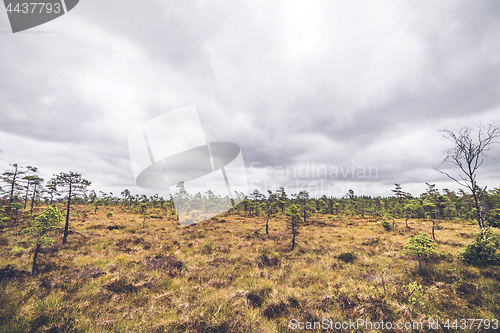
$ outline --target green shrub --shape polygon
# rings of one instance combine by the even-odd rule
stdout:
[[[383,219],[381,224],[383,228],[387,231],[389,231],[393,230],[393,227],[391,223],[384,219]]]
[[[23,247],[15,246],[11,249],[11,253],[17,256],[18,256],[22,255],[25,251],[25,249]]]
[[[414,257],[418,261],[420,270],[422,267],[421,262],[426,261],[431,255],[435,255],[437,253],[434,251],[435,247],[432,243],[432,239],[425,233],[420,233],[420,234],[410,239],[405,246],[403,250],[408,254]]]
[[[468,245],[464,249],[460,255],[460,259],[466,262],[473,264],[500,265],[500,235],[488,229],[485,233],[485,237],[484,240],[481,232],[477,233],[475,241]]]
[[[488,225],[494,227],[499,227],[500,229],[500,209],[493,209],[488,213],[486,215],[486,220]]]
[[[110,212],[108,212],[106,215],[107,218],[110,218],[114,215]]]

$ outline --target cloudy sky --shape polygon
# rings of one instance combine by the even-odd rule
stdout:
[[[142,1],[120,0],[94,1],[82,0],[71,12],[51,22],[20,33],[12,34],[6,12],[0,9],[0,132],[0,171],[6,171],[12,163],[37,166],[46,180],[54,173],[75,171],[92,181],[94,189],[118,194],[127,187],[134,193],[147,192],[136,186],[129,158],[128,135],[144,122],[169,111],[195,104],[208,141],[232,142],[241,146],[251,190],[287,185],[290,192],[298,185],[333,196],[343,196],[350,187],[358,194],[388,196],[395,182],[416,196],[426,189],[425,182],[436,183],[438,188],[459,189],[432,168],[450,168],[441,164],[444,149],[451,146],[438,131],[500,120],[500,3],[496,1],[276,1]],[[500,145],[491,151],[479,174],[480,184],[500,188]]]

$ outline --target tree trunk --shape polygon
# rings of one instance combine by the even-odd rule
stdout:
[[[476,192],[476,185],[475,182],[472,183],[473,187],[472,193],[473,193],[475,207],[477,211],[478,223],[482,233],[483,239],[485,239],[485,230],[482,213],[481,204],[480,200]]]
[[[14,195],[15,181],[17,176],[17,172],[18,168],[16,164],[15,167],[15,169],[12,181],[10,195],[9,203],[12,203],[13,201]],[[7,211],[10,211],[10,207],[9,210]]]
[[[67,206],[67,210],[65,226],[63,238],[63,242],[61,243],[66,244],[67,242],[67,238],[69,230],[69,223],[70,209],[71,201],[72,189],[72,185],[70,182],[69,186],[68,201]]]
[[[291,249],[293,252],[295,245],[295,223],[292,217],[292,245]]]
[[[434,220],[430,220],[432,221],[432,236],[434,240],[435,242],[436,240],[435,235],[434,230],[435,232],[435,222]]]
[[[37,267],[36,262],[38,254],[40,251],[41,245],[39,244],[37,244],[36,248],[35,248],[33,260],[32,265],[32,270],[31,275],[35,275],[36,271],[38,270]]]
[[[270,234],[269,233],[268,228],[268,224],[270,217],[271,213],[270,215],[270,211],[268,211],[268,213],[266,223],[266,235]]]
[[[29,191],[30,181],[28,180],[26,191],[24,202],[24,209],[26,209],[28,196]]]
[[[33,210],[34,204],[36,193],[37,184],[35,181],[35,185],[32,198],[31,204],[31,208],[30,212],[32,216],[33,214]]]

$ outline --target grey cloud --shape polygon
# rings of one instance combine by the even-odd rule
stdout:
[[[294,166],[310,161],[345,167],[352,162],[379,167],[379,177],[365,180],[373,189],[388,188],[388,196],[394,182],[416,185],[424,181],[448,183],[433,167],[443,167],[440,147],[445,146],[437,129],[466,125],[500,116],[500,91],[498,54],[500,43],[500,5],[493,1],[467,2],[427,2],[416,4],[378,4],[380,11],[371,12],[363,5],[341,8],[323,3],[324,10],[290,12],[294,6],[311,6],[315,4],[264,3],[217,3],[198,1],[116,1],[82,2],[53,27],[61,30],[50,36],[23,35],[16,39],[0,37],[0,131],[18,137],[22,142],[2,142],[3,159],[28,161],[22,156],[27,149],[46,170],[77,167],[102,189],[127,187],[137,193],[142,192],[134,184],[128,159],[127,136],[132,129],[157,115],[190,104],[196,104],[209,141],[235,142],[240,146],[247,165],[257,161],[262,166]],[[498,147],[482,168],[484,179],[494,185],[500,153]],[[427,135],[417,135],[418,142],[410,135],[422,131]],[[92,91],[92,84],[99,84],[99,88]],[[308,39],[317,41],[308,47]],[[128,58],[120,62],[120,53]],[[122,111],[126,103],[134,105]]]

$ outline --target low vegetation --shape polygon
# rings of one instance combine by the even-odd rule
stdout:
[[[0,332],[290,332],[289,320],[312,322],[328,318],[338,321],[362,319],[376,321],[427,321],[460,318],[499,319],[500,273],[497,265],[472,265],[462,260],[475,255],[468,247],[483,238],[476,238],[477,223],[467,220],[440,220],[439,241],[434,242],[422,234],[430,231],[432,221],[411,219],[407,229],[404,219],[396,219],[396,229],[386,232],[378,218],[347,217],[340,215],[316,214],[309,217],[307,224],[302,224],[296,240],[295,249],[291,252],[290,217],[281,213],[275,214],[269,222],[269,235],[264,232],[268,214],[247,217],[229,213],[195,225],[180,227],[173,214],[167,213],[150,220],[145,228],[140,211],[117,206],[99,210],[96,214],[92,206],[74,206],[71,216],[73,231],[69,233],[67,245],[58,242],[40,252],[36,276],[30,274],[33,239],[12,221],[3,223],[0,244]],[[435,246],[435,253],[425,257],[426,265],[408,265],[408,259],[421,258],[423,244]],[[65,227],[61,225],[53,233],[60,235]],[[45,208],[38,207],[37,214]]]

